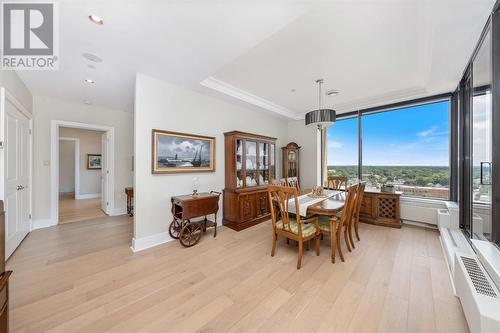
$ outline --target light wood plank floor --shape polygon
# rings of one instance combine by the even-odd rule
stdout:
[[[85,199],[75,200],[74,193],[68,193],[66,194],[61,194],[59,197],[59,222],[61,224],[105,217],[106,215],[101,208],[101,198],[93,199]]]
[[[187,249],[175,241],[135,254],[129,249],[132,232],[132,220],[124,216],[61,225],[32,232],[9,260],[7,266],[14,271],[11,281],[11,308],[10,323],[12,332],[195,332],[451,332],[456,333],[468,331],[459,302],[453,295],[436,231],[406,226],[400,230],[361,224],[361,239],[354,251],[346,254],[346,263],[330,264],[327,238],[322,242],[321,257],[316,257],[314,251],[306,251],[301,270],[296,270],[296,248],[280,240],[275,258],[270,257],[271,238],[270,223],[265,223],[238,233],[223,227],[216,239],[206,234],[197,246]]]

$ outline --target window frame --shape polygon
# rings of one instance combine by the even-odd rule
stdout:
[[[458,170],[458,151],[457,147],[458,143],[458,95],[454,93],[445,93],[426,97],[372,107],[344,113],[337,115],[337,121],[355,118],[358,118],[358,179],[362,180],[363,156],[363,142],[362,138],[363,132],[363,116],[368,115],[399,110],[412,107],[436,103],[446,101],[448,102],[449,124],[449,147],[448,151],[449,157],[449,192],[448,199],[444,199],[431,197],[422,197],[402,195],[405,199],[422,199],[442,201],[456,201],[458,196],[458,182],[453,180],[457,178]],[[327,169],[327,156],[323,156],[323,164]],[[328,145],[328,136],[322,144]],[[326,179],[322,179],[323,184]]]

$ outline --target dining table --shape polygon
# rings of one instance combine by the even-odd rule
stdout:
[[[338,212],[343,211],[346,195],[344,191],[335,191],[335,193],[321,200],[314,200],[315,202],[307,206],[305,217],[316,215],[330,216],[336,216]],[[304,190],[306,191],[301,191],[299,197],[297,198],[299,202],[299,206],[301,205],[301,201],[307,200],[312,192],[311,190]],[[295,210],[290,212],[295,213]],[[289,208],[295,209],[294,207]]]

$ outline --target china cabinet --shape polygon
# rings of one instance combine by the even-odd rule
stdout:
[[[283,168],[283,172],[282,176],[286,179],[292,177],[297,177],[299,184],[300,184],[299,152],[301,147],[294,142],[290,142],[284,147],[282,147],[282,156],[283,162],[282,164]]]
[[[270,218],[270,213],[267,192],[267,185],[271,183],[271,180],[276,178],[276,160],[275,153],[276,138],[236,131],[225,133],[225,188],[223,192],[223,224],[235,230],[241,230],[266,220]]]

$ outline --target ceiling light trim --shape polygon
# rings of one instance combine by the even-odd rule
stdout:
[[[286,117],[295,120],[300,120],[301,116],[290,110],[284,107],[279,105],[241,89],[231,85],[223,81],[217,79],[213,77],[210,77],[199,83],[203,86],[240,100],[251,104]]]

